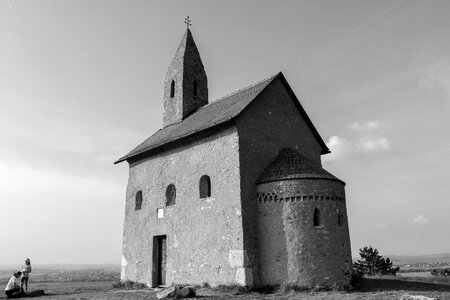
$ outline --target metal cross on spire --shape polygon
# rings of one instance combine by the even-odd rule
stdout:
[[[188,30],[191,25],[192,27],[191,22],[191,20],[190,20],[188,15],[185,19],[184,23],[187,25],[187,28]]]

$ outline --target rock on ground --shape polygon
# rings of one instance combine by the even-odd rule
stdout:
[[[182,288],[180,292],[180,296],[184,298],[191,298],[196,296],[196,292],[194,287],[188,286],[186,286]]]
[[[410,295],[406,294],[401,296],[400,300],[436,300],[436,298],[433,298],[421,295]]]
[[[157,299],[162,299],[172,297],[174,296],[176,291],[176,287],[172,286],[172,287],[167,288],[161,291],[156,294]]]

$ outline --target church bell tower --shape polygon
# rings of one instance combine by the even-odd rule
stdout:
[[[188,24],[188,27],[183,37],[167,72],[164,84],[163,128],[172,124],[180,122],[194,111],[208,103],[208,91],[207,78],[201,58]]]

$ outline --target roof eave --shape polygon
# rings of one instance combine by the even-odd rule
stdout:
[[[114,162],[114,166],[116,164],[118,164],[128,159],[127,158],[126,156],[120,158]]]
[[[325,180],[336,181],[342,183],[345,187],[346,183],[340,179],[336,177],[337,178],[316,177],[310,176],[312,177],[306,176],[308,177],[300,177],[302,176],[297,177],[293,176],[294,177],[277,179],[272,180],[268,180],[256,181],[256,184],[264,184],[274,182],[284,181],[297,180],[302,180],[306,179],[307,180]]]
[[[189,138],[193,138],[195,135],[199,135],[208,131],[217,129],[218,127],[231,125],[235,120],[237,116],[234,117],[226,121],[215,124],[213,126],[202,129],[191,133],[185,136],[180,137],[174,140],[166,142],[148,149],[144,151],[130,155],[127,155],[121,158],[114,162],[114,164],[117,164],[126,161],[131,162],[129,161],[134,159],[132,158],[141,157],[147,157],[152,152],[159,148],[178,143],[183,141]],[[168,149],[163,149],[166,150]],[[160,151],[155,151],[158,152]]]

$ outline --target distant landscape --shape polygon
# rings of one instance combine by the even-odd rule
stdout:
[[[303,299],[321,299],[330,298],[355,300],[360,299],[397,299],[406,294],[417,294],[440,299],[450,299],[450,277],[436,277],[429,272],[436,268],[445,268],[450,266],[450,253],[414,256],[388,255],[384,256],[391,258],[396,266],[401,267],[397,276],[377,277],[363,279],[355,291],[351,292],[339,291],[330,291],[300,292]],[[156,294],[158,290],[141,287],[137,289],[133,288],[113,288],[113,284],[120,280],[120,266],[116,264],[83,265],[79,264],[33,264],[33,271],[30,278],[30,289],[45,289],[45,296],[39,299],[45,299],[55,297],[66,300],[71,299],[110,299],[114,300],[125,299],[156,299]],[[247,299],[248,295],[255,299],[278,299],[281,295],[286,299],[298,299],[300,294],[294,291],[288,291],[281,294],[277,293],[268,295],[231,289],[200,287],[197,291],[199,296],[208,298],[237,299]],[[6,284],[12,273],[18,270],[21,266],[0,265],[0,284]],[[0,299],[5,299],[1,293]]]
[[[96,265],[82,264],[37,264],[33,266],[33,271],[31,275],[31,280],[36,283],[57,282],[117,281],[120,281],[120,266],[117,264],[100,264]],[[394,263],[394,265],[400,267],[400,273],[417,272],[428,272],[435,268],[443,268],[450,267],[450,253],[444,253],[442,254],[437,254],[413,256],[391,255],[387,255]],[[20,265],[15,266],[11,265],[0,265],[0,283],[5,284],[16,270],[20,270]],[[356,257],[352,260],[357,261]]]
[[[387,256],[393,261],[395,265],[401,268],[431,268],[450,267],[450,253],[444,253],[442,254],[435,254],[416,256],[405,256],[393,255]]]
[[[120,281],[120,266],[113,264],[89,265],[61,264],[56,264],[40,265],[38,264],[33,266],[33,270],[30,276],[30,280],[35,283],[58,282],[77,282],[110,281]],[[16,267],[9,265],[0,265],[0,283],[5,285],[13,273],[20,269],[21,264]]]

